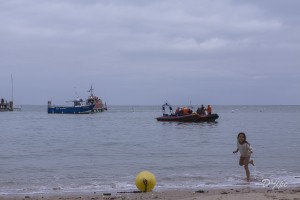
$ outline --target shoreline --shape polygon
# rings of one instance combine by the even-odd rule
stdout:
[[[274,189],[270,187],[260,188],[245,186],[247,187],[231,187],[214,189],[200,188],[195,190],[191,189],[184,189],[160,191],[155,191],[144,193],[138,191],[120,192],[116,192],[112,193],[108,192],[99,192],[87,193],[83,192],[73,193],[54,193],[24,194],[14,194],[0,195],[0,200],[67,200],[99,200],[118,199],[122,200],[139,199],[159,199],[182,200],[193,200],[208,199],[206,200],[221,199],[223,200],[230,199],[236,200],[241,199],[258,199],[262,200],[279,199],[283,199],[300,200],[300,187],[286,187]]]

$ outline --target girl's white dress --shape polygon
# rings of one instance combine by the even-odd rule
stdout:
[[[241,155],[241,157],[250,157],[251,155],[252,152],[253,154],[253,148],[250,146],[251,145],[245,142],[244,144],[239,144],[241,143],[237,142],[237,148],[238,148]]]

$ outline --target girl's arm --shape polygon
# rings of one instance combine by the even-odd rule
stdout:
[[[238,147],[235,151],[233,151],[234,154],[238,152],[239,151]]]
[[[249,152],[253,153],[253,148],[249,145],[251,144],[247,144],[248,150]]]

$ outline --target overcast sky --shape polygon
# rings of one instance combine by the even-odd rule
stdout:
[[[95,89],[94,93],[110,105],[160,105],[167,101],[172,104],[184,104],[241,105],[296,105],[300,103],[300,0],[253,0],[249,1],[237,0],[6,0],[2,0],[0,6],[0,97],[11,100],[11,73],[13,77],[14,89],[14,100],[16,104],[46,105],[49,99],[57,104],[72,99],[77,95],[83,98],[88,96],[88,90],[92,84]]]

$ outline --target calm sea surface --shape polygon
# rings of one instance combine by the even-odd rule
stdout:
[[[255,187],[262,187],[262,179],[285,181],[286,186],[300,186],[300,106],[213,106],[213,112],[218,113],[220,117],[216,123],[193,123],[157,122],[155,118],[161,115],[161,106],[111,106],[107,112],[84,115],[73,115],[47,114],[45,106],[24,106],[22,111],[0,113],[0,194],[27,194],[44,192],[49,193],[78,192],[112,192],[137,190],[134,183],[136,175],[141,171],[149,170],[156,176],[157,184],[154,190],[160,191],[176,188],[202,188],[249,185]],[[238,165],[239,156],[232,153],[236,148],[236,137],[239,131],[244,131],[247,135],[247,139],[254,148],[253,157],[256,167],[250,166],[252,180],[251,184],[246,182],[244,169]]]

